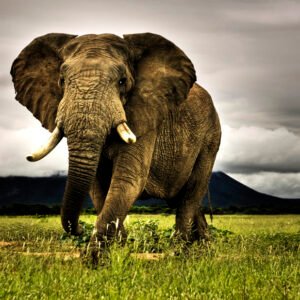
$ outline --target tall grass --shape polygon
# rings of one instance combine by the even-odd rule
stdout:
[[[181,249],[172,239],[174,216],[154,215],[130,215],[126,222],[129,236],[125,248],[116,244],[112,246],[109,255],[109,263],[96,269],[89,268],[77,254],[81,245],[76,239],[64,239],[59,217],[13,217],[0,217],[0,271],[0,298],[7,299],[213,299],[300,299],[300,215],[270,216],[252,216],[246,215],[216,216],[211,230],[212,240],[209,244],[193,244],[188,251],[177,251]],[[140,252],[160,253],[149,260],[135,254]],[[94,224],[95,216],[83,216],[82,220],[88,224]]]

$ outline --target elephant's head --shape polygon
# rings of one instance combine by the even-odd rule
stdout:
[[[148,33],[144,34],[125,35],[123,39],[112,34],[78,36],[63,34],[50,34],[37,38],[24,49],[12,65],[11,73],[17,94],[16,99],[28,108],[44,127],[52,132],[49,143],[27,158],[32,161],[40,160],[53,149],[63,136],[67,138],[69,153],[69,169],[62,210],[62,223],[65,230],[74,233],[79,233],[78,218],[83,200],[87,194],[95,177],[103,145],[110,132],[115,129],[126,143],[134,143],[138,137],[152,130],[156,130],[165,116],[185,99],[195,79],[195,72],[192,64],[182,51],[169,41],[160,36]]]

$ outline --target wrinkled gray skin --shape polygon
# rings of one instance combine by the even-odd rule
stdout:
[[[41,121],[42,125],[51,131],[58,126],[67,139],[69,152],[69,172],[61,212],[62,225],[65,231],[80,235],[81,231],[78,221],[83,200],[89,192],[98,215],[93,240],[102,241],[119,233],[125,236],[123,222],[130,208],[138,197],[157,197],[166,199],[170,206],[176,207],[176,231],[183,239],[190,242],[206,237],[207,222],[200,210],[201,201],[206,193],[214,162],[219,146],[221,134],[219,120],[210,96],[202,87],[195,83],[195,72],[192,64],[182,51],[169,41],[160,36],[149,34],[128,35],[121,38],[114,35],[87,35],[78,37],[64,34],[51,34],[37,38],[23,50],[14,62],[11,72],[17,93],[16,99],[25,106]],[[130,128],[137,137],[136,144],[127,144],[121,140],[115,130],[116,126],[127,120]]]

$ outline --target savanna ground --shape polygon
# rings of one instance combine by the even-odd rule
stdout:
[[[80,239],[65,236],[61,228],[59,217],[0,217],[0,298],[7,299],[300,299],[300,215],[253,216],[247,215],[235,215],[215,216],[210,229],[212,239],[209,244],[194,245],[187,251],[183,251],[178,242],[172,240],[174,219],[174,215],[130,215],[125,222],[129,234],[126,246],[122,247],[116,244],[112,247],[106,262],[97,268],[93,268],[79,255],[80,251],[87,243],[86,239],[96,216],[86,215],[81,217],[86,227],[86,234]],[[153,255],[140,253],[157,253]]]

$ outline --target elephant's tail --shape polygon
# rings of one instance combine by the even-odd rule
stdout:
[[[211,197],[209,188],[208,186],[207,195],[209,208],[210,220],[212,224],[213,221],[213,211],[211,201]]]

